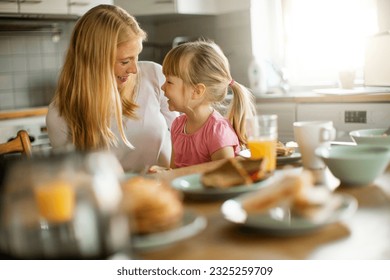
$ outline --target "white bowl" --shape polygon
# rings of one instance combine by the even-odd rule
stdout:
[[[360,186],[371,184],[376,178],[384,172],[388,165],[390,160],[390,147],[365,145],[367,144],[360,144],[362,145],[350,146],[342,146],[320,147],[315,150],[316,155],[322,159],[334,176],[341,180],[343,185]]]
[[[385,135],[384,132],[388,129],[384,128],[378,128],[376,129],[367,129],[351,131],[349,134],[353,141],[355,141],[358,145],[361,144],[368,144],[373,145],[386,146],[390,147],[390,135]]]

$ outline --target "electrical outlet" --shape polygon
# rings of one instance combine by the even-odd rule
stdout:
[[[345,123],[367,123],[367,111],[345,111],[344,118]]]

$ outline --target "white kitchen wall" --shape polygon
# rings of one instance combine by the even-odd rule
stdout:
[[[389,31],[390,29],[390,1],[388,0],[377,0],[378,12],[378,22],[379,32]]]
[[[195,38],[201,37],[213,40],[222,48],[230,63],[233,78],[246,86],[249,86],[247,70],[252,56],[252,51],[250,23],[250,11],[248,10],[213,16],[167,17],[160,18],[140,17],[138,19],[141,25],[148,33],[148,42],[163,46],[168,46],[172,44],[173,37],[184,36]],[[140,59],[154,60],[153,53],[145,46],[144,51],[141,55]],[[155,59],[161,63],[162,59]]]
[[[51,34],[38,34],[30,32],[16,33],[12,36],[7,33],[0,33],[0,110],[6,110],[42,106],[48,105],[54,93],[59,72],[59,70],[62,66],[64,56],[68,45],[70,34],[74,24],[73,22],[60,23],[62,33],[59,42],[53,42]]]
[[[247,11],[243,11],[220,15],[216,19],[215,41],[221,46],[230,62],[232,77],[245,86],[249,87],[248,68],[250,62],[252,58],[252,45],[251,36],[250,13],[248,9]]]

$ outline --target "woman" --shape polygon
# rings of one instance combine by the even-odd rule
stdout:
[[[160,65],[150,62],[138,62],[138,57],[142,49],[142,44],[146,37],[146,33],[140,28],[136,20],[120,7],[109,5],[99,5],[90,10],[78,20],[73,31],[64,65],[59,78],[57,90],[46,118],[49,137],[53,148],[59,148],[71,144],[78,150],[84,151],[108,149],[115,153],[125,170],[137,172],[143,170],[153,164],[169,166],[171,150],[169,129],[173,120],[179,114],[168,110],[167,101],[160,88],[164,81]]]

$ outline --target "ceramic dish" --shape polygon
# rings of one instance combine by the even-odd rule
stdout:
[[[139,251],[142,250],[150,250],[155,249],[175,243],[180,241],[194,236],[206,228],[207,222],[206,218],[198,215],[186,209],[181,223],[175,228],[160,232],[148,234],[136,235],[132,235],[132,248]]]
[[[241,185],[228,188],[225,189],[209,188],[204,187],[201,182],[201,174],[197,173],[176,178],[171,183],[172,187],[178,190],[183,192],[186,198],[190,199],[201,200],[216,200],[227,199],[245,193],[249,192],[254,191],[267,186],[273,181],[273,177],[271,176],[263,180],[250,185]]]
[[[298,152],[294,152],[294,153],[288,156],[278,156],[277,159],[277,163],[278,165],[282,165],[292,163],[301,160],[301,154]],[[240,152],[239,155],[245,158],[250,158],[251,152],[247,149]]]
[[[294,152],[292,155],[288,156],[278,156],[277,159],[277,164],[279,165],[292,163],[301,160],[301,154],[297,152]]]
[[[344,186],[352,186],[354,187],[371,185],[375,180],[377,178],[383,174],[389,164],[390,152],[390,147],[370,145],[366,144],[359,144],[355,146],[343,146],[319,147],[315,150],[315,154],[322,159],[334,176],[339,179]]]
[[[385,128],[379,128],[375,129],[366,129],[351,131],[349,134],[353,141],[357,143],[358,145],[363,144],[367,144],[379,146],[385,146],[390,147],[390,135],[386,134],[387,129]]]
[[[307,233],[321,228],[326,225],[340,221],[349,217],[357,210],[357,200],[352,196],[344,194],[334,194],[340,201],[339,205],[318,220],[314,220],[300,216],[295,215],[290,213],[289,209],[283,209],[279,207],[274,208],[265,213],[247,214],[241,205],[241,201],[245,198],[245,195],[225,201],[221,207],[221,211],[225,219],[228,221],[238,225],[257,230],[262,233],[281,236],[296,235]]]

